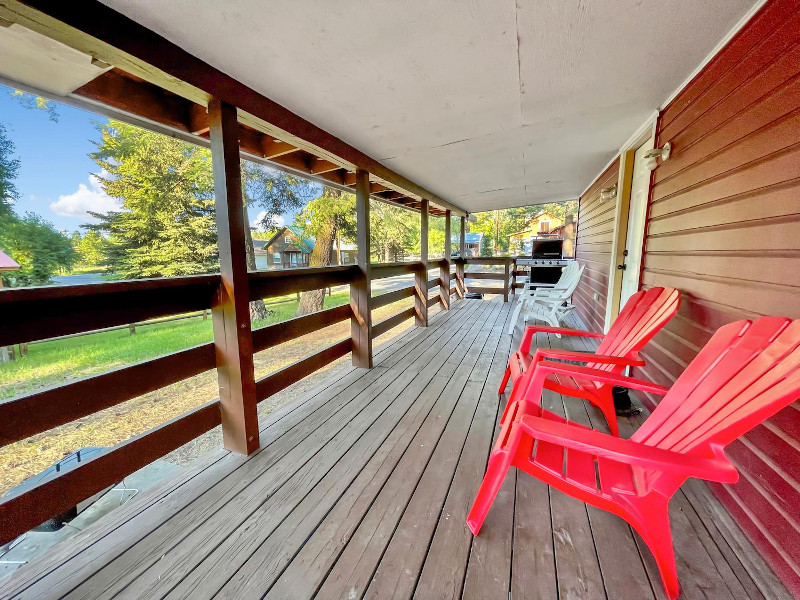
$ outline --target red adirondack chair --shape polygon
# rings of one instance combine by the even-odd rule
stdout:
[[[519,350],[511,356],[498,394],[503,393],[510,378],[515,385],[519,377],[532,365],[546,358],[585,362],[587,367],[613,373],[621,373],[627,366],[641,366],[645,364],[638,356],[639,351],[677,312],[680,302],[680,292],[673,288],[654,287],[631,296],[605,336],[601,334],[578,330],[533,325],[526,328]],[[619,435],[612,394],[613,385],[562,373],[548,378],[545,382],[546,389],[573,397],[586,399],[602,410],[613,436]],[[533,335],[538,332],[554,333],[603,339],[595,353],[589,353],[543,348],[538,348],[532,358],[530,352]],[[517,394],[512,386],[512,393],[509,397],[501,422],[505,422],[507,414],[515,401]]]
[[[543,361],[524,377],[525,396],[507,422],[490,456],[487,471],[467,520],[470,529],[476,536],[510,466],[514,466],[576,498],[622,517],[636,529],[650,548],[659,567],[667,594],[673,599],[680,595],[668,513],[668,501],[690,476],[729,484],[738,481],[738,472],[723,453],[725,446],[800,397],[800,320],[766,316],[755,321],[740,321],[721,327],[681,375],[652,414],[628,441],[575,424],[537,406],[547,377],[562,374],[658,393],[658,385],[594,368]],[[523,409],[526,401],[536,407],[537,415]]]

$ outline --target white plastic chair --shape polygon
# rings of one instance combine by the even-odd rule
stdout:
[[[521,313],[523,317],[523,324],[531,318],[543,321],[554,327],[559,327],[561,322],[574,307],[571,303],[570,299],[580,281],[585,266],[572,262],[564,270],[558,282],[554,284],[541,284],[529,283],[524,287],[508,329],[508,334],[512,336]]]

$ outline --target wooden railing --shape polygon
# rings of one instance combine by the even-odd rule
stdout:
[[[415,305],[404,309],[372,325],[372,337],[376,338],[409,319],[414,318],[418,324],[427,324],[427,308],[440,303],[445,311],[450,305],[450,296],[456,289],[450,287],[450,261],[443,259],[427,262],[427,271],[422,261],[375,264],[371,265],[371,279],[374,280],[410,274],[415,275],[415,283],[400,289],[370,297],[370,309],[375,310],[406,298],[415,298]],[[428,297],[428,291],[438,286],[441,292],[435,297]],[[439,268],[439,277],[431,280],[429,270]],[[442,290],[451,290],[450,295]]]
[[[221,280],[219,275],[198,276],[106,283],[87,286],[72,286],[4,290],[0,295],[0,313],[7,317],[0,328],[0,345],[9,345],[70,334],[90,332],[122,324],[211,308],[214,319],[218,318]],[[218,367],[218,353],[226,351],[218,338],[210,342],[0,402],[0,446],[17,442]],[[220,400],[216,399],[116,446],[103,454],[28,491],[0,502],[0,545],[99,492],[222,423]],[[415,305],[370,326],[373,339],[411,318],[427,320],[427,308],[439,302],[448,309],[451,294],[443,292],[428,299],[428,290],[437,286],[454,293],[457,287],[450,287],[451,262],[444,259],[427,263],[429,268],[439,268],[441,276],[430,280],[423,262],[379,264],[370,265],[370,280],[414,273],[415,284],[369,298],[369,312],[406,298],[415,298]],[[248,273],[250,301],[356,282],[362,273],[357,265]],[[339,322],[355,318],[351,303],[252,330],[252,352],[259,352]],[[254,382],[258,403],[352,351],[354,342],[349,336]]]
[[[4,290],[0,295],[0,313],[5,317],[0,332],[0,344],[7,345],[102,329],[116,325],[204,309],[219,310],[216,302],[220,286],[220,275],[199,276],[106,283],[87,286],[69,286]],[[6,445],[49,430],[217,367],[217,351],[222,351],[217,340],[96,375],[0,401],[0,445]],[[113,447],[100,456],[23,493],[0,502],[0,543],[4,543],[75,505],[222,423],[219,398]],[[360,272],[355,266],[248,273],[251,300],[261,299],[353,282]],[[349,303],[251,331],[254,353],[350,318],[354,315]],[[351,351],[352,339],[348,337],[256,381],[256,395],[259,402]]]
[[[457,279],[464,291],[488,294],[497,294],[502,292],[505,302],[509,302],[509,293],[514,294],[514,287],[511,274],[515,272],[516,259],[509,257],[493,257],[491,258],[474,258],[456,259],[457,271]],[[465,284],[468,279],[477,280],[500,280],[503,284],[503,288],[469,285]],[[475,272],[466,270],[467,265],[504,266],[503,272],[493,272],[487,271]]]

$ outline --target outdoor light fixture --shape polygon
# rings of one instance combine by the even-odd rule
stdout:
[[[610,187],[604,188],[600,190],[600,201],[603,203],[613,200],[617,197],[617,186],[615,185]]]
[[[473,223],[477,221],[477,217],[476,216],[472,214],[468,214],[467,220],[470,222],[474,222]]]
[[[653,171],[657,166],[657,160],[660,156],[662,162],[666,161],[670,156],[671,149],[671,145],[668,141],[662,148],[656,148],[648,151],[644,154],[645,164],[646,168],[650,171]]]

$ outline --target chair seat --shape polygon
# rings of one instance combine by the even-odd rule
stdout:
[[[533,440],[531,452],[526,461],[525,470],[537,472],[543,480],[566,493],[579,493],[584,501],[592,501],[586,495],[591,495],[604,504],[615,501],[619,494],[633,495],[638,494],[634,469],[628,465],[573,449],[567,449],[557,444]],[[521,420],[526,416],[538,417],[584,429],[591,428],[567,419],[553,412],[531,403],[518,403],[512,413],[513,417],[507,425],[509,430],[513,422]],[[502,431],[498,445],[506,441]]]

